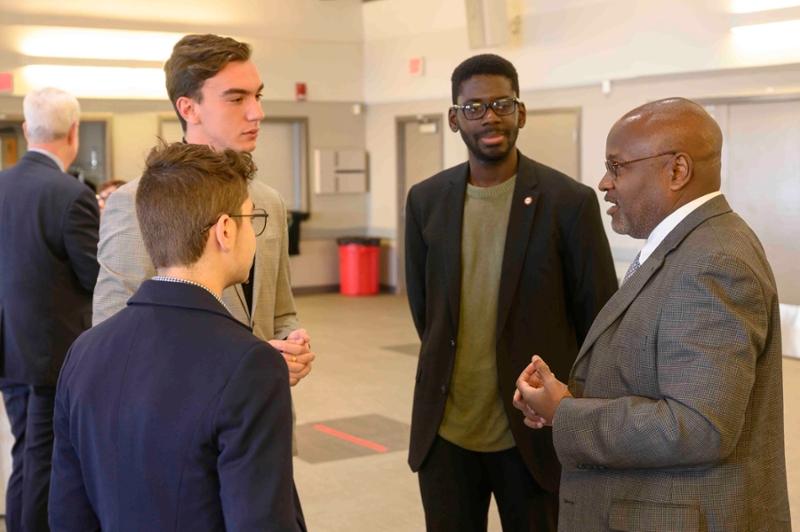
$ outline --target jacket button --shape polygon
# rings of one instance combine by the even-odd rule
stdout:
[[[455,340],[451,340],[451,346],[455,347]]]
[[[447,393],[447,389],[445,385],[442,385],[440,389],[442,394],[446,394]]]

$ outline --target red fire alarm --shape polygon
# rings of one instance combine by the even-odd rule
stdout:
[[[422,76],[424,73],[424,57],[415,57],[408,60],[408,72],[410,76]]]
[[[2,72],[4,73],[0,73],[0,93],[9,93],[13,92],[13,73],[8,73]]]
[[[307,93],[306,84],[299,81],[296,85],[296,101],[306,101]]]

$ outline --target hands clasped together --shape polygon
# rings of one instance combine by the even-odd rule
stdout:
[[[517,389],[514,394],[513,403],[515,407],[522,411],[525,416],[524,424],[532,428],[541,428],[547,425],[552,425],[556,410],[562,399],[572,396],[567,386],[556,378],[547,365],[539,356],[535,355],[530,363],[520,375],[516,384]]]
[[[281,352],[287,364],[289,371],[290,385],[294,386],[302,379],[309,374],[312,368],[311,362],[315,359],[315,355],[310,349],[310,338],[306,330],[301,328],[294,331],[284,340],[270,340],[269,344],[276,349]]]

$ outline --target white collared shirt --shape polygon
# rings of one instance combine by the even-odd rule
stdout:
[[[55,162],[58,166],[61,172],[66,172],[64,164],[58,157],[51,153],[45,150],[36,148],[29,148],[28,151],[39,153],[44,155],[48,157]]]
[[[664,219],[649,235],[646,242],[639,255],[639,264],[643,264],[673,229],[690,214],[699,207],[717,196],[721,195],[721,191],[716,191],[700,197],[692,201],[681,207]]]

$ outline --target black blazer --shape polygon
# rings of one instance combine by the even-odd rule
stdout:
[[[288,369],[280,354],[236,319],[206,289],[186,284],[147,280],[131,298],[127,307],[81,336],[71,348],[58,383],[54,420],[55,437],[49,507],[51,531],[266,531],[284,532],[305,530],[292,478],[292,416]]]
[[[98,237],[99,209],[92,191],[73,177],[60,171],[56,163],[42,153],[28,152],[18,163],[0,173],[0,377],[11,382],[31,385],[54,386],[68,349],[75,339],[91,326],[92,296],[99,269],[96,257]]]
[[[524,425],[522,413],[512,406],[516,380],[535,354],[541,355],[558,378],[565,383],[577,353],[596,315],[617,289],[617,277],[594,190],[520,154],[503,258],[498,307],[496,356],[500,392],[517,446],[534,478],[544,489],[555,492],[559,485],[560,467],[552,443],[552,429],[533,430]],[[420,469],[441,424],[454,365],[460,308],[462,222],[469,167],[465,162],[412,187],[408,195],[406,217],[406,269],[408,297],[414,321],[422,342],[414,394],[409,462],[413,471]]]

